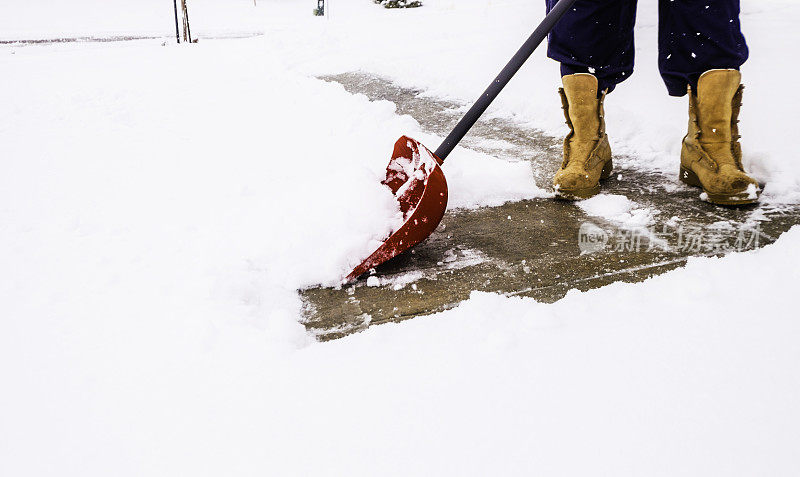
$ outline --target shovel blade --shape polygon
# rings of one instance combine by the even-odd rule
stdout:
[[[386,169],[386,177],[382,183],[388,186],[398,201],[400,208],[404,215],[404,223],[387,238],[378,249],[352,271],[346,278],[348,282],[354,280],[363,274],[423,241],[436,229],[444,214],[447,204],[447,186],[444,174],[440,167],[442,161],[418,141],[403,135],[395,144],[393,154]]]

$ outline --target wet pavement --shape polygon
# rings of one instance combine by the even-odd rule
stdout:
[[[625,168],[633,161],[621,159],[612,177],[604,184],[603,193],[623,195],[636,202],[639,212],[650,217],[648,227],[634,227],[589,216],[572,203],[545,198],[507,203],[501,206],[467,210],[448,210],[438,230],[426,241],[376,269],[368,287],[366,278],[343,288],[310,288],[299,291],[305,306],[305,326],[323,341],[338,338],[380,323],[402,320],[453,308],[474,290],[532,297],[542,302],[555,302],[571,289],[588,290],[618,281],[637,282],[683,265],[690,255],[713,255],[765,246],[800,221],[800,208],[765,204],[741,208],[722,208],[698,200],[699,191],[679,183],[676,176]],[[461,145],[510,161],[530,161],[538,187],[550,189],[551,178],[561,162],[561,140],[505,119],[492,118],[478,121]],[[384,79],[359,72],[321,78],[340,83],[351,93],[361,93],[373,100],[387,100],[397,104],[397,113],[411,115],[426,130],[444,137],[461,117],[464,105],[421,96],[419,91],[401,88]]]

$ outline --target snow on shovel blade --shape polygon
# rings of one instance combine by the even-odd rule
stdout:
[[[403,136],[395,143],[393,155],[387,167],[385,180],[381,182],[388,186],[397,199],[404,218],[404,224],[389,236],[381,246],[347,276],[346,281],[351,281],[380,264],[385,262],[426,239],[435,229],[443,217],[447,204],[447,184],[440,166],[442,161],[423,145],[414,139]]]

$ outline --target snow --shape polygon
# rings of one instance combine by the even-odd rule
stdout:
[[[691,260],[686,268],[635,285],[620,283],[586,293],[573,292],[554,305],[478,292],[455,310],[401,324],[380,326],[336,342],[293,348],[306,343],[293,320],[285,314],[238,324],[221,308],[166,296],[159,302],[132,297],[110,315],[100,299],[32,304],[39,318],[32,322],[17,310],[7,316],[1,340],[3,382],[14,384],[0,399],[3,433],[1,465],[5,475],[108,475],[221,475],[279,474],[284,475],[487,475],[528,475],[533,471],[551,475],[645,475],[794,475],[798,470],[800,375],[797,370],[799,329],[791,293],[775,293],[799,279],[800,226],[758,252]],[[766,268],[757,280],[743,280]]]
[[[0,40],[22,40],[101,36],[161,36],[175,38],[173,2],[169,0],[34,0],[23,2],[8,2],[0,6]],[[187,0],[191,28],[192,32],[204,37],[263,33],[265,16],[269,0],[255,0],[261,6],[255,9],[253,0]],[[310,6],[303,10],[310,12]],[[293,2],[298,6],[303,2]]]
[[[424,89],[424,93],[469,104],[481,93],[542,17],[543,6],[532,7],[526,0],[491,2],[480,0],[429,0],[422,9],[385,10],[362,0],[329,0],[330,20],[311,16],[308,2],[292,0],[257,0],[257,7],[249,0],[194,0],[189,3],[193,30],[199,38],[260,32],[265,36],[251,40],[280,59],[279,64],[305,74],[320,74],[360,70],[389,77],[401,85]],[[800,32],[793,27],[800,7],[792,0],[742,0],[742,24],[752,55],[742,69],[746,89],[741,121],[745,165],[761,183],[768,183],[763,198],[772,203],[800,201],[800,162],[785,159],[793,156],[793,112],[800,108],[800,99],[790,94],[775,102],[773,64],[783,64],[781,75],[797,74],[797,64],[783,61],[792,51],[774,46],[800,43]],[[644,3],[638,7],[636,57],[636,73],[607,98],[606,110],[609,135],[620,165],[633,166],[676,174],[681,139],[685,133],[687,98],[668,98],[657,71],[657,4]],[[134,34],[170,37],[174,31],[171,4],[157,0],[136,1],[136,8],[123,8],[133,3],[84,0],[66,3],[50,0],[14,4],[14,15],[0,15],[2,38],[47,38],[80,35]],[[564,135],[565,129],[556,90],[559,82],[557,65],[546,57],[541,47],[490,109],[488,114],[513,117],[556,135]],[[374,41],[378,38],[400,38],[404,41]]]
[[[399,290],[404,288],[411,283],[413,289],[416,290],[416,284],[413,283],[424,277],[426,275],[421,271],[411,271],[393,276],[389,276],[381,278],[374,276],[367,277],[367,286],[375,287],[382,286],[390,286],[394,290]]]
[[[641,206],[635,202],[622,195],[610,194],[599,194],[591,198],[577,202],[577,204],[583,211],[589,215],[603,218],[620,224],[627,227],[642,227],[652,224],[655,213],[651,208]]]
[[[451,159],[445,162],[443,169],[448,183],[448,203],[450,208],[473,208],[483,206],[497,206],[509,201],[547,197],[550,193],[536,186],[530,164],[521,162],[508,162],[466,149],[460,148],[451,155]]]
[[[748,199],[756,199],[757,197],[757,192],[758,190],[756,186],[757,185],[751,184],[746,188],[748,195]]]
[[[380,185],[394,140],[406,133],[433,148],[441,141],[385,101],[370,101],[311,75],[363,69],[465,104],[475,99],[543,13],[524,1],[429,0],[422,9],[390,11],[361,0],[331,0],[331,20],[311,17],[307,1],[231,1],[189,0],[190,17],[200,44],[179,47],[169,42],[173,26],[170,2],[35,1],[0,6],[2,39],[105,35],[161,36],[165,39],[119,43],[0,46],[0,159],[0,383],[0,475],[531,475],[797,475],[800,467],[795,451],[800,444],[798,324],[791,289],[800,277],[800,226],[761,251],[691,260],[686,267],[639,284],[616,284],[545,305],[529,299],[477,293],[454,310],[397,324],[382,325],[332,343],[316,343],[301,326],[298,287],[335,284],[401,220],[394,197]],[[747,163],[767,185],[767,201],[798,201],[799,166],[789,141],[796,98],[776,95],[774,63],[787,55],[798,7],[793,1],[745,2],[744,24],[754,54],[744,73],[748,86],[742,126]],[[654,5],[640,5],[640,71],[608,99],[609,125],[615,150],[637,157],[636,167],[674,169],[685,120],[684,102],[660,95],[654,62]],[[477,207],[548,195],[534,184],[530,167],[459,148],[444,162],[452,207]],[[490,112],[562,134],[555,65],[539,51]],[[604,195],[580,204],[588,214],[625,222],[644,209],[621,196]],[[213,42],[208,36],[264,32],[261,37]],[[454,268],[480,256],[454,253],[444,259]],[[386,285],[412,288],[415,274],[391,278]],[[787,76],[798,67],[780,60]],[[375,41],[383,35],[404,41]]]

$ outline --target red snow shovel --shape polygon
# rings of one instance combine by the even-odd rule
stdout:
[[[404,217],[404,224],[386,239],[382,245],[348,275],[346,281],[352,281],[371,269],[387,261],[426,239],[435,229],[443,217],[447,204],[447,186],[444,174],[440,167],[443,162],[552,29],[576,0],[559,0],[536,29],[434,153],[414,139],[404,136],[397,141],[386,171],[386,178],[381,182],[389,187],[397,199]]]

